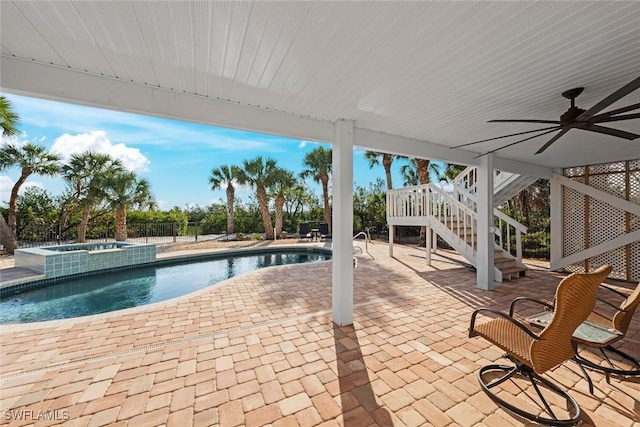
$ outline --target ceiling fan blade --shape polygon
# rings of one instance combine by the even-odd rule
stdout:
[[[599,122],[601,118],[606,118],[619,114],[635,110],[636,109],[640,109],[640,103],[636,104],[634,104],[614,110],[609,111],[592,117],[589,121],[594,122]]]
[[[535,138],[541,136],[551,133],[559,129],[558,128],[554,128],[554,129],[546,131],[546,132],[523,139],[509,144],[495,149],[481,154],[473,158],[477,158],[503,149]],[[561,132],[566,132],[564,128]]]
[[[488,123],[492,123],[496,122],[501,123],[505,122],[526,123],[535,123],[552,124],[556,124],[558,125],[562,123],[560,121],[548,120],[540,120],[518,119],[509,119],[505,120],[503,119],[499,119],[497,120],[489,120]]]
[[[533,130],[506,135],[490,138],[478,141],[473,142],[451,147],[449,148],[452,149],[459,148],[480,143],[500,139],[520,135],[548,130],[553,129],[553,130],[562,128],[559,125],[554,127],[550,127]]]
[[[579,129],[595,132],[608,135],[617,137],[629,140],[639,139],[640,135],[612,128],[597,125],[593,125],[589,123],[574,123],[573,126]]]
[[[627,120],[636,119],[640,118],[640,113],[636,113],[632,114],[624,115],[619,115],[610,117],[598,118],[601,116],[597,116],[593,118],[588,122],[593,123],[598,123],[611,122]]]
[[[544,145],[535,153],[536,155],[542,153],[561,137],[568,132],[571,128],[571,126],[566,126],[568,127],[563,128],[561,132],[560,132],[551,139]]]
[[[599,102],[583,113],[575,121],[587,121],[595,115],[615,102],[627,95],[640,88],[640,76]]]

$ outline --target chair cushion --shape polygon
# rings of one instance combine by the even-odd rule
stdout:
[[[486,323],[475,326],[475,330],[478,334],[516,358],[525,364],[532,367],[532,363],[529,356],[531,343],[534,341],[533,338],[513,323],[503,318],[497,318]]]

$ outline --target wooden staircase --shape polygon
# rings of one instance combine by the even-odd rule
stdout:
[[[467,224],[462,220],[450,218],[444,222],[439,219],[435,219],[430,224],[442,238],[450,245],[465,257],[466,260],[476,267],[476,246],[477,238],[476,231],[471,224]],[[527,267],[519,260],[504,249],[496,245],[494,252],[494,275],[499,282],[512,280],[526,276]]]
[[[425,225],[429,227],[467,260],[472,266],[477,267],[477,228],[475,195],[464,189],[455,190],[452,196],[433,184],[424,185],[387,191],[387,220],[389,225]],[[494,218],[496,225],[496,238],[494,256],[494,277],[497,282],[516,279],[526,275],[527,268],[522,262],[521,234],[527,232],[526,227],[494,208]],[[511,242],[514,235],[516,243],[516,256],[511,255]]]
[[[494,249],[494,266],[501,272],[503,281],[517,279],[526,276],[527,267],[510,254],[503,249]]]

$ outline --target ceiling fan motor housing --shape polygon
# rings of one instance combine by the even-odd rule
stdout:
[[[568,124],[574,121],[583,113],[587,110],[585,110],[574,106],[570,108],[565,112],[565,113],[561,115],[560,120],[561,124],[564,125]]]

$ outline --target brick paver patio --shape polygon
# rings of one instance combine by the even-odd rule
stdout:
[[[551,299],[561,275],[537,269],[530,270],[526,278],[501,284],[492,293],[475,289],[475,273],[448,254],[435,256],[433,267],[427,267],[422,250],[397,246],[392,260],[384,243],[368,245],[372,256],[359,254],[359,267],[355,272],[355,325],[341,328],[331,323],[331,262],[270,268],[236,277],[219,285],[182,298],[105,315],[27,325],[1,327],[0,423],[14,425],[48,425],[60,423],[71,426],[210,426],[278,426],[461,425],[512,426],[525,425],[522,419],[500,409],[484,395],[475,379],[479,367],[499,360],[502,352],[482,339],[466,337],[471,312],[482,305],[504,310],[515,296],[530,295]],[[570,391],[583,408],[583,425],[612,426],[640,426],[640,381],[613,377],[609,385],[601,373],[590,372],[596,386],[595,396],[591,396],[577,366],[568,362],[547,375]],[[640,354],[640,322],[636,318],[620,347],[634,355]],[[505,387],[505,392],[521,397],[521,389]],[[33,420],[38,416],[52,416],[58,420]]]

